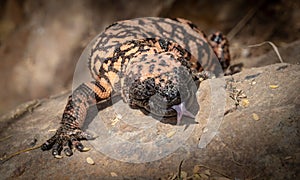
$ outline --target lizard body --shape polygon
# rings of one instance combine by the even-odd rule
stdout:
[[[70,147],[74,147],[83,152],[85,147],[81,144],[80,140],[89,138],[89,135],[85,133],[80,129],[85,119],[89,107],[103,100],[109,99],[113,93],[119,92],[124,100],[132,107],[138,107],[150,112],[158,116],[169,117],[177,115],[177,124],[179,124],[183,115],[191,117],[195,117],[192,113],[188,111],[188,101],[196,93],[189,89],[189,84],[199,81],[199,78],[203,76],[203,70],[207,67],[213,68],[218,65],[212,61],[216,56],[221,65],[221,69],[225,69],[229,66],[230,58],[227,39],[220,33],[216,33],[208,37],[193,24],[189,21],[184,19],[175,19],[148,17],[116,22],[105,29],[105,31],[99,34],[91,50],[88,63],[90,71],[94,81],[81,84],[69,97],[62,118],[61,125],[54,136],[45,142],[42,146],[42,150],[48,150],[52,148],[52,154],[56,157],[60,157],[60,152],[64,149],[65,154],[69,156],[73,153]]]

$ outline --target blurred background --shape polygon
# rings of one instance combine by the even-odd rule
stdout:
[[[253,0],[246,1],[242,0],[234,0],[230,1],[220,0],[127,0],[0,0],[0,85],[0,115],[13,108],[23,102],[37,98],[45,98],[66,90],[71,90],[73,74],[77,62],[85,46],[99,33],[107,26],[118,20],[148,16],[173,17],[182,17],[192,21],[207,34],[217,31],[227,34],[230,41],[233,64],[243,64],[243,68],[254,67],[274,63],[274,58],[269,58],[271,62],[250,61],[254,58],[273,50],[269,45],[245,50],[246,46],[271,40],[277,47],[294,46],[300,35],[300,2],[293,0],[263,0],[259,1]],[[287,57],[285,61],[299,62],[298,57]]]

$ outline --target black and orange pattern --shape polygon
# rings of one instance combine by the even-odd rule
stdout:
[[[61,123],[61,127],[57,130],[56,134],[48,140],[42,146],[42,150],[48,150],[52,148],[52,154],[59,159],[62,149],[68,157],[73,153],[71,148],[74,147],[81,151],[85,151],[84,146],[79,141],[83,139],[90,139],[89,135],[85,133],[80,129],[85,119],[89,107],[97,103],[110,98],[112,94],[117,92],[122,95],[123,100],[133,107],[138,107],[150,112],[158,116],[168,117],[177,115],[177,121],[180,122],[182,115],[193,116],[190,112],[186,111],[185,105],[189,98],[190,98],[196,93],[189,88],[188,84],[194,83],[203,77],[203,70],[211,69],[219,66],[215,63],[212,63],[213,58],[217,57],[221,65],[220,68],[225,69],[229,66],[230,58],[227,38],[220,33],[215,33],[207,38],[194,24],[187,20],[149,17],[122,21],[113,24],[106,28],[98,37],[91,50],[89,61],[89,67],[91,74],[95,81],[82,84],[69,97],[67,105],[64,111]]]

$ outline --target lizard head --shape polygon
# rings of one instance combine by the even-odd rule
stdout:
[[[129,67],[129,70],[125,77],[123,89],[123,94],[128,101],[131,107],[137,107],[142,108],[155,115],[161,117],[166,117],[177,116],[177,123],[179,123],[183,115],[193,117],[195,116],[186,109],[186,105],[190,98],[194,97],[196,90],[194,82],[187,67],[181,65],[181,64],[171,53],[161,53],[157,54],[151,54],[144,56],[145,59],[140,63],[134,59]]]

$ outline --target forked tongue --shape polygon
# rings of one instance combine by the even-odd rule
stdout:
[[[177,111],[177,125],[179,125],[183,116],[186,116],[191,118],[195,118],[195,117],[191,112],[186,109],[185,104],[183,101],[182,103],[181,103],[178,105],[176,105],[172,106],[173,109]]]

